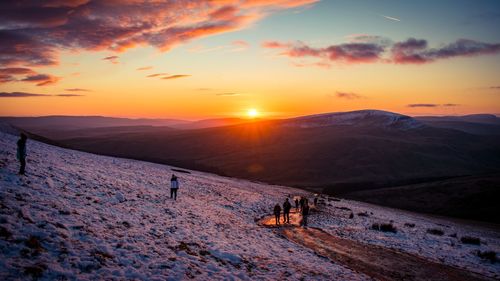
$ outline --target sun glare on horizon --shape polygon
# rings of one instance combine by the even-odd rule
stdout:
[[[249,109],[247,112],[247,116],[250,118],[255,118],[259,116],[260,115],[257,109],[253,108]]]

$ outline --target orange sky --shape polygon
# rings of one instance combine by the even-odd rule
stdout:
[[[313,1],[248,1],[246,5],[234,5],[242,1],[228,1],[192,8],[196,12],[171,6],[171,14],[178,9],[187,16],[180,24],[158,22],[169,18],[165,14],[151,15],[147,23],[156,27],[142,32],[140,36],[129,31],[125,35],[114,29],[106,32],[117,37],[101,39],[99,33],[76,33],[70,36],[62,31],[85,29],[72,24],[72,18],[60,22],[50,17],[42,22],[34,22],[27,13],[23,23],[14,18],[0,30],[0,37],[14,38],[11,47],[0,47],[0,116],[78,115],[96,115],[130,117],[151,117],[197,119],[216,117],[245,116],[248,109],[255,108],[265,117],[285,117],[326,112],[366,109],[380,109],[412,115],[453,115],[477,113],[500,113],[500,52],[499,37],[489,22],[473,23],[463,28],[459,26],[443,35],[438,24],[435,30],[429,29],[429,21],[389,1],[384,1],[379,10],[391,12],[391,20],[374,13],[364,13],[360,3]],[[28,23],[34,25],[52,36],[59,35],[56,39],[23,39],[25,34],[14,28]],[[443,9],[441,13],[449,13],[446,24],[459,25],[461,18],[468,19],[467,10]],[[131,25],[137,9],[126,10],[119,27]],[[105,15],[110,7],[96,6],[85,7],[97,17]],[[87,17],[78,13],[79,5],[73,4],[71,17]],[[353,19],[347,16],[357,9],[363,19]],[[497,8],[496,1],[477,10]],[[19,52],[13,60],[12,52]]]

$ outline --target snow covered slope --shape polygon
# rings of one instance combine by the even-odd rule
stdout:
[[[291,126],[297,126],[303,128],[322,127],[338,125],[342,126],[346,125],[353,126],[371,126],[387,128],[396,128],[404,130],[420,128],[424,126],[422,123],[408,116],[386,111],[376,110],[360,110],[357,111],[329,113],[300,117],[287,120],[286,125]]]
[[[256,220],[270,212],[273,205],[290,195],[313,196],[301,190],[222,177],[194,171],[190,174],[178,173],[181,186],[178,201],[169,200],[167,184],[172,173],[169,166],[131,160],[100,156],[55,147],[29,140],[27,177],[16,176],[15,145],[16,137],[0,133],[0,280],[20,280],[34,277],[44,280],[175,280],[194,278],[201,280],[341,280],[369,280],[367,276],[317,255],[312,251],[280,237],[274,230],[256,225]],[[500,251],[500,235],[497,231],[351,201],[327,201],[318,212],[310,216],[310,224],[340,237],[384,246],[417,254],[429,259],[474,271],[495,278],[499,278],[500,266],[480,259],[474,252],[478,250]],[[385,223],[391,221],[398,229],[398,233],[387,233],[371,230],[372,223],[380,222]],[[482,243],[478,246],[461,244],[459,238],[466,236],[480,237]],[[431,228],[443,228],[444,236],[429,235],[426,230]],[[412,223],[415,227],[404,227]]]
[[[316,256],[313,252],[280,238],[271,230],[257,226],[254,220],[269,212],[272,206],[290,194],[306,194],[298,190],[225,178],[203,173],[179,174],[181,188],[176,203],[169,198],[167,184],[172,173],[171,167],[144,162],[99,156],[54,147],[28,140],[28,154],[27,177],[19,178],[16,174],[18,168],[15,158],[15,137],[0,133],[0,280],[26,279],[28,275],[41,275],[43,280],[129,280],[177,280],[195,277],[201,280],[234,279],[250,280],[261,279],[299,279],[306,275],[312,279],[333,277],[345,280],[365,280],[363,276]]]

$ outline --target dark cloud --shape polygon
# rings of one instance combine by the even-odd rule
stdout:
[[[440,105],[438,104],[408,104],[407,107],[415,108],[416,107],[437,107]]]
[[[392,49],[392,60],[396,63],[408,64],[414,63],[418,64],[431,62],[442,59],[465,56],[473,56],[500,53],[500,44],[493,44],[481,42],[473,40],[464,39],[460,39],[455,42],[439,48],[428,48],[426,40],[410,38],[406,41],[396,43]]]
[[[81,97],[86,95],[76,94],[58,94],[53,96],[62,97]]]
[[[52,75],[46,74],[37,74],[33,75],[27,76],[26,77],[20,80],[20,81],[27,82],[36,83],[36,86],[44,86],[56,83],[60,80],[60,78]]]
[[[6,98],[21,97],[47,97],[51,95],[42,94],[38,94],[22,92],[0,92],[0,97]]]
[[[320,59],[320,61],[315,63],[295,63],[296,66],[309,66],[313,65],[328,66],[333,62],[343,62],[351,64],[381,62],[403,64],[419,64],[428,63],[443,59],[458,57],[465,57],[500,53],[500,43],[487,43],[466,39],[460,39],[454,42],[438,48],[429,48],[427,40],[421,39],[410,38],[405,41],[393,43],[391,40],[383,37],[363,35],[350,36],[352,43],[339,44],[321,48],[315,48],[307,45],[301,42],[289,43],[285,43],[274,41],[263,42],[261,47],[273,49],[282,49],[281,55],[293,58],[304,58],[311,57]]]
[[[76,92],[89,92],[92,90],[80,88],[68,88],[70,89],[65,89],[65,91]]]
[[[163,79],[168,80],[171,79],[176,79],[183,78],[191,76],[192,75],[177,74],[179,75],[173,75],[160,78]]]
[[[196,0],[184,1],[160,1],[126,0],[122,1],[86,0],[50,0],[46,1],[0,1],[0,17],[2,28],[0,32],[0,64],[4,66],[44,66],[57,64],[60,50],[116,51],[121,52],[140,45],[151,45],[163,51],[168,50],[177,45],[193,39],[245,28],[270,13],[285,9],[313,4],[318,0],[248,0],[243,2],[239,0],[209,1]]]
[[[451,107],[460,106],[460,104],[448,103],[446,104],[442,104],[442,106],[447,107]]]
[[[313,48],[301,42],[289,43],[284,43],[272,41],[262,43],[264,48],[273,48],[284,49],[281,55],[297,58],[308,57],[313,57],[320,58],[326,61],[333,62],[343,62],[355,64],[358,63],[365,63],[378,61],[385,50],[384,46],[374,43],[348,43],[336,45],[332,45],[324,48]]]
[[[152,66],[148,66],[144,67],[142,67],[135,69],[139,71],[149,70],[153,68]]]
[[[156,77],[164,75],[169,75],[166,73],[154,73],[156,74],[152,74],[145,76],[151,78],[153,77]]]
[[[359,99],[364,97],[360,95],[355,93],[349,92],[336,92],[335,95],[337,98],[352,99]]]
[[[490,89],[500,89],[500,86],[491,86]]]
[[[110,56],[102,58],[102,60],[106,60],[109,61],[114,64],[118,64],[119,63],[118,61],[119,57],[117,56]]]

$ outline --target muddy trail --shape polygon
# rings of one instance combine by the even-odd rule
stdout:
[[[485,276],[458,268],[443,264],[415,255],[375,245],[372,245],[338,237],[330,234],[318,228],[310,227],[300,227],[301,215],[295,211],[290,214],[290,224],[285,224],[275,225],[275,216],[271,215],[263,218],[257,223],[262,226],[275,229],[276,233],[282,235],[293,242],[313,250],[316,254],[327,258],[338,264],[340,264],[357,272],[362,273],[376,280],[416,280],[414,281],[429,280],[453,281],[460,280],[466,281],[479,280],[495,280]],[[280,220],[283,221],[282,215]]]

